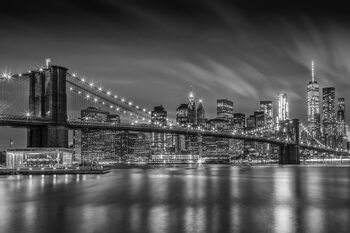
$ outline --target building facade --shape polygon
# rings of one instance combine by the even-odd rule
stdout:
[[[226,99],[218,99],[217,102],[217,116],[221,118],[223,118],[232,119],[233,117],[234,105],[233,101]]]
[[[151,123],[157,125],[163,126],[167,125],[167,112],[163,106],[161,105],[159,106],[155,106],[153,111],[151,113]]]
[[[289,119],[289,105],[287,95],[286,93],[280,93],[278,96],[278,113],[277,120],[280,121],[284,121]]]
[[[321,136],[320,107],[320,92],[319,85],[317,81],[315,81],[314,64],[312,61],[312,79],[307,85],[307,126],[308,130],[312,135],[313,137],[318,138]]]
[[[260,101],[260,111],[263,111],[265,116],[265,125],[269,125],[273,124],[273,105],[272,101]]]
[[[333,87],[327,87],[322,89],[322,115],[323,133],[324,141],[326,146],[328,146],[335,147],[336,141],[336,120],[335,99],[335,88]]]

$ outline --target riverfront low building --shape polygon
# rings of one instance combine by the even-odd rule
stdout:
[[[72,167],[72,150],[64,148],[25,148],[23,149],[7,149],[6,154],[6,164],[7,168],[13,168],[34,167]]]

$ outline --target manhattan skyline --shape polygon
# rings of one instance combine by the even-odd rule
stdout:
[[[157,105],[163,104],[170,117],[174,118],[176,109],[179,104],[187,101],[187,96],[192,84],[197,98],[202,97],[208,118],[215,117],[216,99],[224,98],[233,99],[235,112],[242,112],[248,114],[258,109],[260,100],[273,100],[276,112],[278,92],[287,93],[291,116],[306,122],[306,85],[311,79],[310,61],[314,59],[317,67],[315,78],[319,83],[321,88],[335,86],[336,95],[350,99],[346,91],[349,87],[348,78],[350,73],[347,52],[350,48],[347,42],[350,34],[345,25],[350,20],[345,15],[341,5],[326,6],[319,2],[314,10],[314,2],[282,7],[282,3],[269,1],[264,5],[258,4],[255,9],[244,3],[233,4],[223,1],[214,3],[194,1],[187,4],[183,1],[175,1],[167,5],[158,1],[150,1],[147,5],[132,1],[105,2],[55,1],[50,9],[45,8],[46,1],[33,1],[19,6],[12,3],[6,3],[1,10],[0,70],[7,69],[15,73],[40,65],[46,57],[50,57],[55,64],[60,64],[101,84],[141,105],[150,109]]]

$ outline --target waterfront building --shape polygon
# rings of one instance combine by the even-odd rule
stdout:
[[[9,168],[37,167],[56,167],[60,168],[65,167],[72,167],[72,150],[65,148],[24,148],[22,149],[18,148],[16,149],[7,149],[6,154],[6,167]]]
[[[279,94],[278,95],[278,118],[277,116],[278,121],[284,121],[289,119],[289,105],[286,93],[281,93]]]
[[[335,147],[336,141],[336,121],[335,100],[335,88],[333,87],[327,87],[322,89],[322,117],[324,144],[327,146]]]
[[[265,121],[265,125],[269,125],[273,124],[273,105],[272,101],[260,101],[260,111],[263,111],[265,116],[264,117]]]
[[[112,130],[94,129],[86,128],[81,129],[73,131],[73,146],[74,156],[75,160],[81,163],[86,162],[91,163],[96,162],[100,160],[115,160],[118,156],[116,150],[116,146],[115,139],[116,131]],[[120,123],[120,119],[119,115],[109,114],[109,112],[98,109],[94,107],[89,107],[86,109],[81,110],[81,119],[84,121],[109,122]]]
[[[320,137],[321,133],[320,114],[320,94],[319,85],[315,78],[314,66],[314,62],[312,60],[312,77],[311,81],[307,84],[307,127],[312,136],[316,138]]]

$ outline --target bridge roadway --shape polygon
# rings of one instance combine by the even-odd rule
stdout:
[[[138,132],[150,132],[163,133],[187,135],[198,135],[210,137],[224,138],[228,138],[242,140],[274,144],[279,146],[284,145],[294,145],[296,142],[289,140],[279,140],[272,138],[255,136],[244,134],[234,134],[230,132],[214,131],[191,129],[176,126],[168,127],[162,127],[146,124],[131,124],[121,123],[119,124],[107,122],[92,122],[77,120],[68,120],[65,126],[70,129],[80,129],[85,128],[110,130]],[[53,124],[48,118],[7,115],[0,115],[0,126],[7,126],[23,128],[42,127]],[[331,148],[326,148],[312,145],[300,144],[299,149],[307,149],[322,152],[342,154],[350,154],[345,150],[338,150]]]

